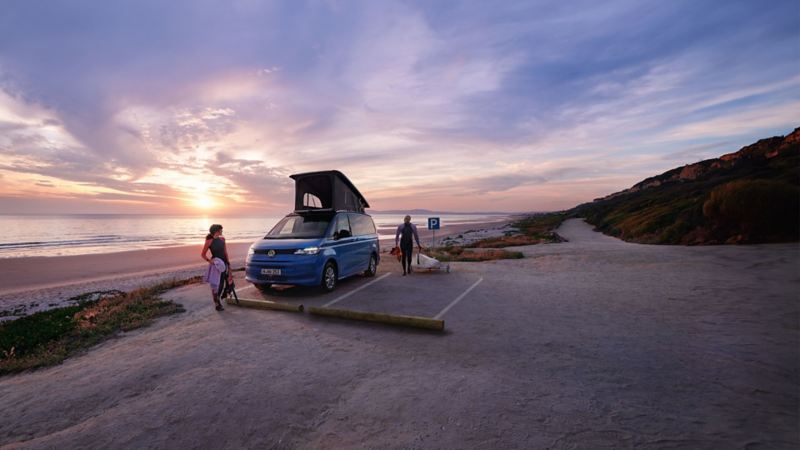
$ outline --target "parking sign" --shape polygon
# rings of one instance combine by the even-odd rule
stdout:
[[[428,229],[431,230],[436,230],[440,229],[440,218],[438,217],[432,217],[428,218]]]

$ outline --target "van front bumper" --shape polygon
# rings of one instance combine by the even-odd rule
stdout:
[[[247,281],[256,284],[284,284],[308,286],[313,286],[321,283],[321,269],[315,257],[302,257],[295,261],[271,261],[267,262],[257,261],[248,261],[245,268],[245,277]],[[280,275],[266,275],[262,274],[262,269],[275,269],[280,270]]]

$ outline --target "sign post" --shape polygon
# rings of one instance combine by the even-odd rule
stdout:
[[[436,230],[440,229],[440,218],[438,217],[429,217],[428,220],[428,229],[433,231],[432,242],[432,248],[435,248],[435,234]]]

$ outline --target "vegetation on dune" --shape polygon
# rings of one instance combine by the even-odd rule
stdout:
[[[685,190],[683,186],[662,193],[631,198],[622,197],[611,200],[602,205],[580,206],[573,210],[574,217],[582,217],[600,231],[624,239],[644,243],[679,243],[686,234],[695,229],[702,218],[702,206],[704,199],[702,190]]]
[[[784,237],[790,237],[800,228],[800,189],[785,182],[766,180],[737,180],[717,187],[712,190],[707,201],[703,205],[703,214],[709,221],[713,228],[724,234],[739,236],[763,236],[765,240],[779,240]]]
[[[513,246],[533,245],[544,243],[555,243],[565,241],[554,230],[567,218],[567,214],[562,212],[556,213],[544,213],[534,214],[518,220],[511,224],[517,231],[508,233],[507,235],[500,237],[495,237],[479,240],[464,246],[467,248],[501,248]]]
[[[583,217],[600,231],[630,241],[655,244],[706,244],[776,242],[797,241],[800,236],[800,132],[796,130],[788,136],[765,139],[731,154],[675,169],[643,181],[630,189],[577,207],[569,211],[570,217]]]
[[[427,249],[425,253],[430,256],[440,261],[447,262],[457,261],[460,262],[476,262],[505,259],[519,259],[524,257],[521,252],[510,251],[501,249],[466,249],[460,246],[450,246],[448,247],[442,247],[434,249]]]
[[[474,262],[505,259],[517,259],[525,257],[521,252],[504,250],[505,247],[532,245],[546,243],[562,242],[565,240],[557,235],[554,231],[563,221],[567,217],[566,213],[537,213],[517,220],[510,225],[514,227],[503,236],[481,239],[466,245],[453,245],[446,240],[444,246],[434,249],[428,249],[426,253],[441,261],[457,261]]]
[[[88,348],[112,336],[120,331],[128,331],[148,325],[157,317],[183,312],[181,305],[159,299],[160,295],[172,288],[199,282],[199,276],[183,280],[172,280],[126,293],[120,292],[95,300],[82,301],[78,297],[79,305],[59,308],[40,312],[12,321],[0,323],[0,376],[29,369],[58,364],[70,356]]]

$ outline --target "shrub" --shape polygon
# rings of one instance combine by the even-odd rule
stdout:
[[[744,235],[744,239],[750,241],[763,241],[787,239],[797,239],[800,227],[800,189],[785,182],[766,180],[737,180],[718,186],[712,190],[703,206],[703,214],[714,227],[725,232]]]
[[[0,323],[0,376],[25,370],[59,363],[71,355],[90,347],[122,330],[127,331],[147,325],[155,318],[184,311],[181,305],[160,299],[159,295],[170,289],[199,281],[200,276],[183,280],[171,280],[127,293],[119,292],[115,295],[97,300],[82,301],[86,298],[92,298],[94,293],[73,298],[79,305],[43,311],[12,321]]]
[[[73,331],[76,327],[76,323],[73,318],[74,314],[82,308],[75,306],[41,312],[36,314],[0,324],[0,360],[6,359],[12,355],[16,357],[24,357],[34,353],[52,341]]]

